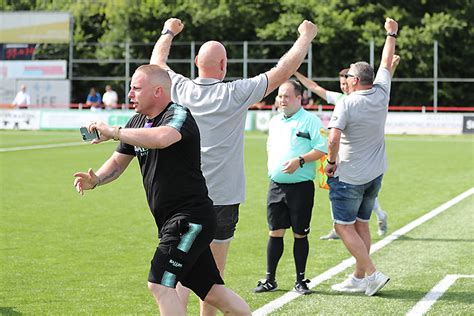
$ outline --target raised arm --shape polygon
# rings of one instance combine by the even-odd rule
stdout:
[[[269,95],[274,90],[277,88],[287,80],[297,71],[304,59],[313,40],[317,34],[317,29],[316,25],[309,21],[306,20],[302,22],[298,28],[299,36],[298,38],[288,52],[282,56],[276,66],[270,70],[266,72],[268,79],[268,87],[265,96]]]
[[[317,94],[318,96],[326,101],[327,101],[327,97],[326,94],[327,90],[320,86],[315,82],[298,72],[294,74],[296,77],[302,84],[313,92]]]
[[[398,33],[398,25],[396,21],[392,19],[387,17],[384,26],[387,33],[386,39],[383,50],[382,55],[380,67],[387,68],[391,73],[392,67],[392,62],[393,56],[395,52],[396,37]]]
[[[155,64],[163,68],[168,68],[166,62],[170,52],[170,48],[172,43],[173,38],[179,34],[184,28],[184,24],[179,19],[175,18],[169,18],[165,23],[161,35],[157,41],[154,47],[150,61],[150,64]]]

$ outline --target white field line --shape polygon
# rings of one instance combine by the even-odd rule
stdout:
[[[8,152],[19,151],[28,150],[39,149],[56,148],[72,146],[77,146],[82,145],[88,143],[82,142],[68,142],[68,143],[48,144],[42,145],[24,146],[16,147],[4,148],[0,148],[0,152]]]
[[[473,194],[474,194],[474,187],[473,187],[447,202],[436,208],[412,222],[406,225],[385,238],[371,246],[371,253],[376,252],[401,236],[434,217]],[[267,315],[293,300],[301,295],[295,291],[291,291],[255,310],[252,314],[253,316]],[[343,261],[337,265],[324,272],[312,279],[308,286],[310,289],[318,285],[343,271],[354,264],[355,264],[355,258],[351,257]]]
[[[413,316],[424,315],[432,306],[454,283],[457,279],[462,278],[474,278],[474,275],[462,275],[454,274],[452,275],[448,275],[436,285],[405,315],[408,316]]]

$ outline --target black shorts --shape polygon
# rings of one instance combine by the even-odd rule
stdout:
[[[234,234],[239,217],[239,204],[232,205],[215,205],[214,210],[216,214],[217,222],[216,234],[213,241],[219,243],[228,242],[233,239]]]
[[[307,235],[310,231],[310,224],[314,199],[315,190],[313,181],[308,181],[292,184],[282,184],[270,181],[267,200],[267,217],[269,230],[274,231],[280,229],[286,229],[292,227],[293,232],[300,235]]]
[[[214,217],[208,220],[195,220],[186,216],[179,215],[172,218],[165,223],[161,230],[161,239],[151,262],[151,266],[148,278],[149,282],[158,284],[175,289],[177,282],[193,290],[203,301],[214,284],[224,284],[211,252],[209,245],[214,236],[216,224]]]

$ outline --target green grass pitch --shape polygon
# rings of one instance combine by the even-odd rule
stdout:
[[[110,315],[127,314],[146,315],[157,314],[157,309],[146,285],[149,263],[157,244],[156,227],[147,206],[137,163],[134,161],[122,177],[113,183],[80,196],[73,188],[73,172],[99,167],[111,154],[116,144],[111,142],[93,146],[88,144],[53,148],[0,152],[0,315],[74,315],[83,314]],[[274,315],[404,315],[428,292],[448,274],[474,275],[474,196],[471,196],[373,254],[375,265],[392,279],[376,297],[335,294],[329,286],[342,280],[352,269],[344,271],[314,288],[315,293],[295,300],[275,311]],[[386,136],[389,165],[379,197],[382,207],[389,213],[389,234],[474,186],[474,136],[397,136]],[[246,134],[247,201],[241,207],[240,218],[235,239],[231,245],[225,277],[226,284],[244,298],[254,310],[279,297],[293,288],[295,271],[293,260],[291,231],[286,233],[284,254],[277,270],[279,291],[261,294],[251,293],[257,281],[265,275],[267,231],[265,202],[268,182],[266,175],[265,133],[252,132]],[[329,231],[331,224],[327,191],[317,189],[310,238],[310,255],[305,276],[312,279],[350,256],[340,241],[320,241],[319,237]],[[472,314],[474,310],[474,279],[458,279],[433,306],[427,315]],[[0,148],[80,142],[79,132],[52,131],[48,132],[0,131]],[[188,315],[198,315],[197,298],[191,298]],[[381,240],[376,234],[376,222],[373,218],[371,225],[374,242]]]

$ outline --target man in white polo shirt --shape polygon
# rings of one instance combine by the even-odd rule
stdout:
[[[161,35],[154,48],[150,62],[168,70],[173,83],[172,90],[172,100],[189,108],[199,127],[201,134],[202,169],[217,216],[217,232],[211,248],[218,267],[223,277],[228,250],[238,219],[238,208],[245,198],[245,181],[243,157],[243,147],[245,124],[248,107],[264,98],[289,78],[303,62],[311,43],[317,33],[316,25],[308,21],[303,21],[298,28],[299,36],[292,47],[279,61],[277,66],[264,73],[252,78],[223,83],[227,68],[226,48],[218,41],[209,41],[202,45],[195,59],[199,74],[198,78],[192,80],[174,72],[166,64],[173,38],[183,30],[184,25],[179,19],[171,18],[166,21]],[[207,315],[215,314],[210,305],[204,305],[201,312]],[[187,302],[187,297],[183,292],[183,301]]]
[[[30,97],[28,93],[26,91],[26,85],[22,84],[12,103],[13,106],[22,109],[27,109],[30,104]]]
[[[304,295],[312,293],[306,284],[310,282],[305,277],[305,269],[309,251],[309,244],[307,236],[309,234],[315,190],[314,185],[315,171],[316,167],[315,162],[327,153],[327,138],[321,135],[325,131],[321,120],[314,114],[303,109],[301,104],[302,94],[302,86],[297,82],[292,80],[286,82],[279,87],[277,99],[282,113],[273,117],[269,124],[269,134],[267,142],[268,164],[268,174],[271,180],[269,187],[267,202],[267,217],[269,229],[269,238],[267,248],[267,270],[265,279],[259,281],[253,292],[259,293],[273,291],[278,287],[275,278],[278,263],[283,253],[284,245],[283,239],[286,229],[292,227],[294,239],[293,253],[295,262],[296,274],[295,290]]]
[[[367,62],[358,62],[352,65],[346,75],[349,95],[337,102],[329,125],[330,131],[328,142],[328,153],[326,171],[328,179],[334,224],[336,231],[343,241],[346,247],[356,260],[355,272],[348,279],[332,287],[335,291],[350,292],[364,292],[369,296],[376,294],[391,279],[376,269],[370,257],[371,238],[368,224],[376,198],[381,186],[383,175],[387,168],[384,137],[384,129],[388,111],[391,83],[391,68],[398,28],[398,23],[388,17],[385,22],[385,27],[387,34],[380,65],[374,81],[374,69]]]

